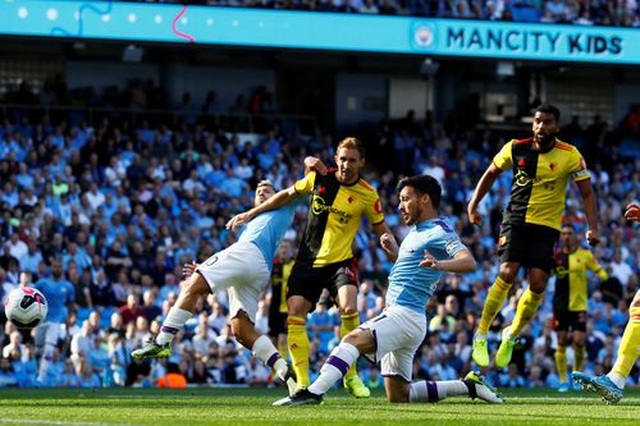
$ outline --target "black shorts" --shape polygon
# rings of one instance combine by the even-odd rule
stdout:
[[[287,333],[287,328],[286,324],[287,318],[287,312],[281,312],[276,308],[276,312],[270,311],[268,321],[268,336],[276,339],[278,335]]]
[[[294,296],[302,296],[312,304],[312,310],[313,310],[321,295],[324,288],[328,289],[331,297],[334,301],[339,288],[345,285],[351,285],[358,286],[357,265],[355,257],[346,260],[321,267],[313,267],[311,263],[300,262],[296,261],[289,276],[288,285],[287,298]]]
[[[585,333],[588,315],[586,311],[575,311],[563,310],[561,311],[554,311],[554,329],[557,331],[581,331]]]
[[[501,263],[510,262],[517,262],[528,268],[537,268],[543,270],[549,274],[554,267],[555,263],[553,258],[555,245],[559,236],[559,231],[545,226],[533,225],[519,225],[503,224],[500,231],[498,253],[501,259]]]

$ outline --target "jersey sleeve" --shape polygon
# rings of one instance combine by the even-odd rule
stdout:
[[[493,162],[500,170],[505,171],[513,166],[512,153],[512,148],[513,140],[504,145],[498,153],[493,157]]]
[[[587,168],[585,160],[577,149],[574,149],[571,153],[572,157],[571,159],[570,172],[571,176],[574,181],[579,181],[587,179],[591,177],[590,173]]]
[[[368,202],[365,208],[365,213],[370,223],[374,225],[377,224],[382,223],[385,219],[383,212],[382,205],[381,201],[378,194],[374,191],[371,198],[371,202]]]
[[[587,252],[589,253],[587,267],[603,281],[608,280],[609,276],[607,272],[599,263],[595,257],[592,252]]]
[[[305,195],[311,193],[314,187],[316,175],[316,171],[312,171],[299,180],[294,183],[294,188],[298,194]]]
[[[447,258],[452,258],[461,251],[468,250],[467,248],[453,229],[446,221],[439,221],[438,224],[442,227],[442,231],[438,238],[434,241],[437,248],[441,250]]]

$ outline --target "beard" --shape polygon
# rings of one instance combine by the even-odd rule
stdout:
[[[556,133],[555,133],[543,136],[538,136],[538,144],[540,147],[542,152],[543,151],[547,151],[552,148],[555,142],[556,137]]]

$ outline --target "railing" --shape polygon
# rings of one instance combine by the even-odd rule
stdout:
[[[172,129],[177,129],[184,125],[191,126],[201,124],[210,129],[219,127],[228,131],[243,133],[265,133],[277,122],[285,135],[289,135],[296,131],[306,135],[314,134],[317,123],[316,117],[309,115],[285,114],[265,114],[231,113],[218,114],[208,113],[197,110],[169,110],[122,108],[114,108],[75,106],[46,106],[11,104],[0,103],[0,113],[2,117],[7,118],[14,124],[20,124],[24,118],[28,118],[31,123],[40,123],[44,115],[48,116],[50,122],[55,125],[65,119],[73,127],[85,121],[89,126],[96,127],[106,120],[117,123],[128,122],[132,128],[138,128],[146,121],[151,129],[157,129],[164,125]]]

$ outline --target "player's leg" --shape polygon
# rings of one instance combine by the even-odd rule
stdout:
[[[574,362],[573,371],[581,371],[583,367],[585,356],[586,358],[586,327],[588,316],[586,311],[573,312],[573,314],[571,340],[574,351]]]
[[[306,327],[307,314],[312,310],[322,291],[322,283],[326,281],[325,268],[313,268],[312,266],[296,262],[293,267],[288,281],[287,300],[288,315],[287,320],[287,341],[290,357],[297,380],[298,389],[306,388],[310,383],[309,368],[309,361],[311,349]]]
[[[556,329],[557,337],[557,347],[555,353],[555,363],[560,382],[558,389],[559,392],[565,392],[569,391],[569,386],[567,378],[567,360],[566,351],[569,339],[568,330],[562,327],[561,320],[558,313],[556,313],[556,320],[560,322]]]
[[[513,241],[521,247],[519,253],[527,258],[522,261],[529,268],[529,285],[518,302],[514,319],[511,325],[503,329],[501,343],[496,354],[495,364],[498,368],[502,368],[509,364],[514,346],[521,331],[530,321],[537,312],[544,298],[547,282],[550,272],[555,265],[553,256],[555,244],[559,235],[558,231],[544,227],[536,227],[531,229],[527,228],[519,237],[519,241]]]
[[[473,348],[472,357],[475,363],[481,367],[487,367],[489,364],[489,356],[487,342],[487,334],[491,324],[502,307],[508,295],[520,267],[520,264],[516,262],[503,262],[500,266],[500,270],[499,274],[489,290],[483,308],[476,332],[473,339]]]
[[[405,401],[404,388],[401,382],[403,379],[397,376],[393,377],[385,377],[385,386],[390,402],[431,403],[440,401],[448,397],[457,396],[467,396],[473,399],[480,399],[487,402],[500,404],[504,403],[504,400],[497,390],[485,382],[483,377],[476,372],[471,371],[462,379],[458,380],[436,381],[420,381],[409,384],[408,400]]]
[[[44,341],[36,383],[42,386],[49,386],[47,378],[52,362],[54,352],[57,346],[60,333],[60,324],[53,322],[46,322],[36,329],[36,333],[40,333],[44,337]]]
[[[290,394],[296,391],[296,383],[293,373],[269,337],[256,331],[255,326],[255,314],[258,310],[260,296],[268,281],[269,271],[265,263],[263,279],[242,285],[228,287],[230,325],[232,333],[240,344],[251,350],[253,355],[265,365],[272,369],[279,378],[288,385]]]

